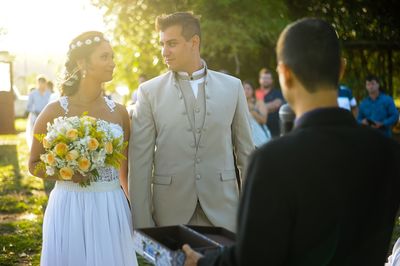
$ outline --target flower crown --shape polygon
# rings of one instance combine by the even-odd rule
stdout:
[[[100,43],[100,41],[105,40],[107,40],[102,37],[98,36],[94,36],[94,37],[86,39],[85,41],[80,41],[80,40],[70,44],[70,50],[74,50],[75,49],[84,46],[82,45],[86,45],[88,46],[94,43]]]

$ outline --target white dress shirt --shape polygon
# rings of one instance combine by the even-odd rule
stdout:
[[[189,77],[189,81],[194,94],[195,98],[197,98],[198,92],[198,86],[205,81],[205,77],[204,72],[205,74],[205,68],[203,63],[203,68],[192,73],[192,75],[190,75],[186,72],[178,72],[179,75],[185,76]],[[193,76],[202,76],[201,78],[197,79],[193,79]]]

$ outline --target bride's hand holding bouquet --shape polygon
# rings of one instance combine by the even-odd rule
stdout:
[[[44,170],[47,176],[55,176],[63,180],[70,180],[74,182],[79,183],[83,186],[89,185],[91,180],[94,181],[99,175],[97,169],[100,167],[112,167],[119,168],[121,159],[126,159],[122,153],[127,144],[122,138],[115,136],[108,122],[88,116],[84,113],[82,116],[64,117],[55,118],[53,123],[47,123],[47,134],[37,134],[35,136],[42,144],[46,152],[40,155],[41,162],[36,166],[37,170]]]

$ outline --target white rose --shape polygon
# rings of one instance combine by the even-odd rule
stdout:
[[[52,176],[55,174],[54,168],[52,167],[46,166],[46,174]]]

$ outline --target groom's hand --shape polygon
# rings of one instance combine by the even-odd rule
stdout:
[[[202,257],[203,257],[202,255],[196,252],[192,249],[190,247],[188,244],[184,244],[186,245],[183,245],[182,249],[186,255],[186,258],[184,266],[195,266],[197,265],[197,261]]]

